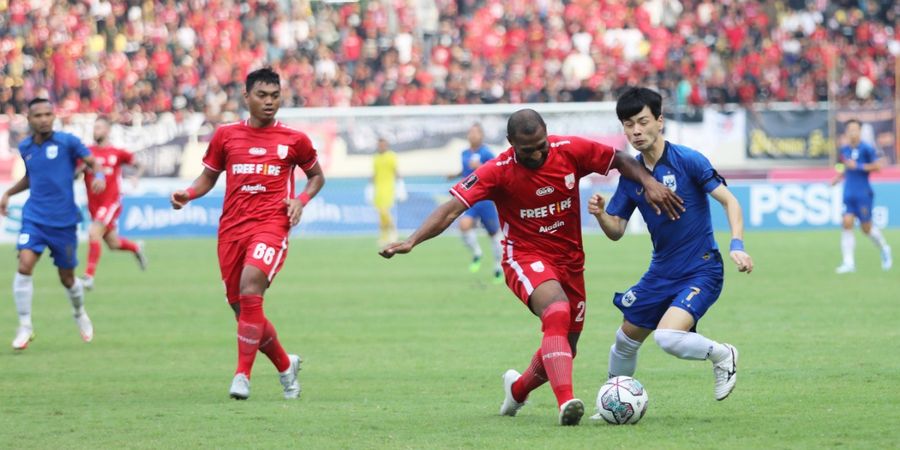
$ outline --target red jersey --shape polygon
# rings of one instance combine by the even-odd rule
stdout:
[[[120,188],[120,183],[122,170],[122,166],[133,164],[133,155],[128,151],[108,146],[104,147],[96,146],[91,146],[89,149],[92,155],[103,169],[105,177],[106,188],[100,193],[94,193],[91,187],[94,178],[93,174],[89,172],[85,172],[84,179],[87,192],[88,205],[99,206],[108,205],[119,201],[121,193]]]
[[[479,168],[451,189],[450,193],[469,207],[482,200],[492,200],[496,204],[506,245],[506,257],[511,257],[512,251],[539,254],[563,266],[584,266],[581,226],[579,184],[581,178],[592,173],[607,174],[613,162],[615,150],[605,145],[574,136],[548,136],[549,151],[545,163],[538,169],[529,169],[517,162],[514,149],[510,148]]]
[[[221,126],[216,129],[203,160],[203,165],[211,170],[226,173],[226,190],[218,234],[220,241],[230,241],[244,238],[248,232],[264,231],[286,235],[291,229],[286,205],[282,201],[294,197],[294,185],[293,168],[298,166],[305,171],[310,169],[317,163],[317,154],[306,134],[288,127],[277,121],[269,127],[253,128],[244,121]]]

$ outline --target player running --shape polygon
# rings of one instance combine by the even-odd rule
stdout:
[[[19,325],[11,347],[23,351],[34,338],[31,310],[34,289],[32,276],[35,265],[46,248],[49,248],[61,282],[66,289],[82,339],[86,342],[93,340],[93,326],[84,306],[84,290],[81,280],[75,277],[74,270],[77,265],[77,225],[81,220],[81,213],[75,202],[73,186],[77,161],[81,160],[96,173],[90,189],[100,193],[105,187],[105,178],[101,168],[81,141],[73,135],[53,130],[55,117],[52,106],[46,98],[35,98],[29,102],[27,118],[32,134],[19,144],[18,149],[25,163],[26,174],[4,193],[0,199],[0,214],[6,216],[10,197],[30,188],[30,195],[22,210],[22,225],[18,239],[18,267],[13,284],[13,295],[19,319]]]
[[[886,271],[892,267],[891,249],[886,242],[881,232],[872,222],[872,209],[874,201],[874,193],[869,181],[869,174],[881,169],[883,160],[878,157],[876,149],[870,145],[861,141],[861,121],[852,118],[846,125],[848,144],[840,148],[839,160],[843,167],[831,184],[835,185],[844,179],[843,200],[845,207],[842,224],[841,246],[843,262],[836,270],[836,274],[855,273],[855,260],[854,256],[855,240],[853,229],[855,218],[859,219],[861,229],[872,241],[880,251],[882,269]]]
[[[654,329],[655,342],[666,352],[681,359],[712,361],[715,380],[715,399],[724,400],[735,387],[738,353],[734,346],[713,341],[695,332],[697,322],[718,298],[723,286],[723,261],[714,238],[707,193],[724,206],[731,230],[730,256],[741,272],[751,273],[753,266],[752,258],[744,251],[742,210],[738,201],[726,187],[725,182],[703,155],[692,149],[665,141],[662,137],[661,95],[649,89],[633,87],[619,98],[616,111],[631,145],[640,152],[638,160],[652,171],[654,177],[683,198],[686,211],[678,221],[670,221],[655,214],[642,186],[630,180],[622,179],[605,212],[603,198],[596,194],[589,200],[588,211],[596,217],[605,234],[612,240],[620,239],[635,208],[639,210],[647,223],[654,249],[649,269],[637,284],[624,293],[614,295],[614,304],[623,312],[624,320],[616,335],[609,357],[609,377],[634,375],[639,347]]]
[[[494,270],[494,278],[497,283],[502,282],[503,278],[501,265],[502,253],[502,237],[499,231],[499,220],[496,207],[492,201],[484,200],[476,203],[466,210],[459,219],[459,226],[464,244],[471,251],[473,258],[469,266],[470,272],[475,273],[480,270],[483,252],[479,244],[475,228],[478,220],[488,233],[492,242],[495,261]],[[449,179],[465,178],[471,175],[476,169],[495,157],[483,142],[483,129],[479,123],[474,123],[468,133],[469,147],[461,152],[462,171],[449,177]]]
[[[675,220],[681,210],[680,199],[658,182],[633,158],[604,145],[574,136],[548,136],[545,123],[537,112],[526,109],[515,112],[508,120],[507,138],[512,146],[493,160],[481,166],[451,189],[452,198],[437,208],[407,240],[386,246],[380,253],[385,258],[409,252],[417,245],[440,234],[468,208],[482,200],[494,200],[498,207],[505,245],[503,267],[508,288],[541,320],[543,339],[524,375],[509,369],[503,376],[505,395],[499,414],[514,416],[523,405],[530,392],[549,380],[559,406],[559,424],[577,425],[584,412],[584,403],[573,395],[572,364],[578,339],[583,328],[586,306],[578,181],[591,173],[607,174],[610,169],[620,170],[622,176],[638,180],[643,185],[648,199]]]
[[[390,147],[386,139],[380,138],[377,143],[377,152],[373,159],[373,175],[371,180],[373,188],[373,202],[379,216],[380,234],[378,245],[381,246],[397,239],[396,225],[392,217],[391,210],[394,205],[396,195],[395,189],[399,174],[397,168],[397,155]]]
[[[94,193],[89,187],[87,191],[88,207],[92,220],[89,230],[89,244],[86,270],[82,278],[85,289],[91,290],[94,285],[94,277],[101,254],[101,240],[105,241],[110,250],[123,250],[134,254],[141,270],[146,270],[146,259],[141,241],[136,243],[119,236],[116,229],[117,220],[121,212],[121,202],[120,183],[123,165],[136,167],[135,181],[143,174],[143,166],[134,160],[132,153],[112,146],[109,142],[110,124],[108,120],[101,117],[96,120],[94,126],[94,136],[95,144],[89,148],[96,161],[102,166],[107,184],[103,191]],[[95,177],[92,172],[86,172],[84,178],[87,187],[91,186]]]
[[[249,398],[251,370],[258,350],[264,353],[273,363],[279,373],[285,399],[297,398],[302,390],[298,378],[301,360],[298,355],[288,355],[280,344],[274,327],[263,312],[263,295],[284,263],[287,253],[290,228],[299,223],[304,208],[323,186],[325,179],[317,158],[317,153],[307,135],[284,125],[274,118],[281,104],[280,76],[269,67],[250,72],[246,78],[244,96],[251,116],[245,121],[220,126],[215,132],[203,159],[204,170],[188,189],[175,191],[171,197],[172,208],[181,209],[190,201],[206,194],[214,187],[220,174],[227,171],[226,190],[218,235],[219,264],[228,302],[237,315],[238,365],[230,389],[230,397],[241,400]],[[294,197],[294,167],[300,167],[308,178],[304,191]]]

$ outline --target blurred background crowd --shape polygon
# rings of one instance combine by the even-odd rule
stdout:
[[[285,106],[338,106],[503,103],[613,100],[623,87],[638,83],[656,87],[678,103],[696,106],[724,103],[793,102],[811,104],[828,99],[828,82],[832,79],[836,102],[889,102],[895,91],[895,59],[900,53],[900,2],[889,0],[827,1],[823,0],[755,1],[727,0],[373,0],[353,2],[329,2],[302,0],[127,0],[0,0],[0,114],[22,113],[29,98],[46,95],[57,104],[59,115],[98,111],[126,124],[137,114],[150,115],[170,111],[201,111],[214,120],[239,111],[243,77],[249,70],[269,64],[283,75]]]

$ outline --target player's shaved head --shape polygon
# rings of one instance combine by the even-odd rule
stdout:
[[[546,130],[546,125],[539,113],[531,109],[522,109],[512,114],[508,120],[507,129],[507,134],[508,138],[514,138],[517,136],[534,135],[540,130]]]

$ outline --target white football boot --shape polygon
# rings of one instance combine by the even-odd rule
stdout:
[[[886,245],[882,248],[881,255],[881,259],[882,263],[881,266],[884,271],[890,270],[892,266],[892,259],[891,248]]]
[[[713,369],[715,378],[715,386],[714,391],[716,400],[721,401],[728,397],[733,390],[736,384],[737,373],[738,353],[737,349],[732,345],[722,343],[730,351],[730,355],[722,361],[713,365]]]
[[[94,286],[94,277],[85,275],[80,277],[82,281],[82,284],[85,290],[89,291],[93,290]]]
[[[245,374],[239,373],[234,376],[229,392],[231,398],[239,400],[245,400],[249,398],[250,394],[250,381]]]
[[[579,399],[575,398],[566,402],[560,407],[559,420],[559,424],[563,426],[571,426],[578,425],[585,411],[584,403]]]
[[[299,397],[302,389],[298,377],[298,373],[301,369],[302,358],[299,355],[289,354],[290,366],[285,372],[279,374],[280,382],[283,386],[285,399],[295,399]]]
[[[838,267],[835,271],[836,274],[844,274],[851,273],[855,272],[855,265],[847,264],[845,263]]]
[[[28,345],[34,338],[33,327],[27,326],[20,326],[17,330],[14,340],[12,342],[12,346],[14,350],[22,350],[26,349]]]
[[[504,388],[505,397],[500,409],[500,415],[507,416],[515,416],[519,410],[525,405],[525,402],[517,402],[514,398],[512,392],[512,386],[521,376],[515,369],[509,369],[504,373],[502,377]]]
[[[79,328],[80,334],[84,342],[88,343],[92,341],[94,334],[92,323],[87,313],[85,312],[79,314],[75,313],[74,318]]]

